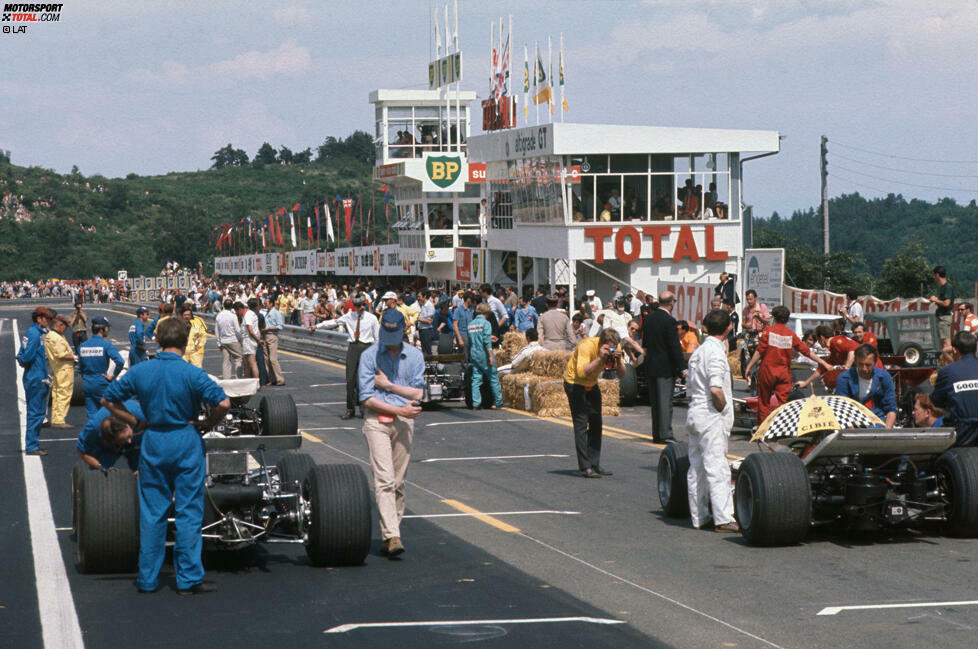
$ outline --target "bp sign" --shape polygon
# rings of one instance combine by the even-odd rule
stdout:
[[[459,192],[464,191],[464,185],[467,178],[467,162],[464,155],[439,154],[433,155],[429,154],[425,156],[425,175],[422,191],[442,191]]]

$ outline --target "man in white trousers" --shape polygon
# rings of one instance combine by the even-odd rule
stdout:
[[[710,523],[710,504],[715,532],[738,532],[739,528],[734,518],[731,485],[731,472],[726,458],[730,433],[734,422],[732,405],[731,374],[727,359],[726,337],[731,327],[730,317],[726,311],[715,309],[706,316],[704,323],[708,335],[701,346],[690,356],[686,381],[690,401],[687,418],[689,457],[690,467],[687,475],[689,507],[693,526],[698,529]]]

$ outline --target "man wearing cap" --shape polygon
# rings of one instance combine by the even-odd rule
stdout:
[[[92,317],[92,337],[79,346],[79,366],[82,375],[86,410],[88,417],[92,417],[100,406],[101,398],[110,381],[117,377],[122,371],[124,367],[124,361],[113,344],[105,337],[108,333],[110,327],[109,322],[105,317]],[[108,374],[110,359],[115,365],[111,378]]]
[[[146,360],[145,331],[145,326],[149,318],[148,308],[140,307],[136,310],[136,318],[130,326],[128,334],[130,343],[129,361],[130,367],[138,363]]]
[[[20,349],[15,357],[23,370],[22,382],[24,387],[27,407],[26,424],[25,453],[29,455],[46,455],[47,451],[39,447],[40,430],[45,416],[49,387],[47,359],[43,340],[53,314],[45,307],[37,307],[32,314],[33,325],[23,335]]]
[[[65,418],[69,408],[74,386],[74,370],[75,356],[65,336],[69,320],[58,314],[53,320],[52,327],[53,331],[49,331],[44,338],[44,344],[48,363],[52,373],[51,428],[74,428],[65,422]]]
[[[596,296],[595,290],[591,289],[586,291],[587,302],[590,306],[592,315],[602,310],[602,302],[600,298]]]
[[[376,343],[379,332],[379,323],[377,317],[367,310],[367,299],[361,294],[357,294],[353,299],[354,310],[349,311],[338,318],[321,322],[316,328],[334,329],[343,324],[349,337],[349,341],[346,359],[346,412],[341,416],[342,420],[348,420],[354,417],[356,407],[362,400],[359,396],[358,369],[362,354],[372,345]],[[396,313],[396,309],[389,310]]]
[[[404,342],[405,318],[397,309],[387,309],[380,320],[378,341],[366,349],[359,358],[358,376],[359,396],[365,412],[363,431],[368,444],[383,543],[381,553],[393,557],[404,551],[399,527],[404,511],[404,482],[410,457],[414,422],[422,410],[416,401],[422,397],[424,385],[424,357],[418,349]]]

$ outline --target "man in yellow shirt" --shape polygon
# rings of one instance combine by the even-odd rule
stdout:
[[[620,336],[615,329],[602,329],[600,336],[586,338],[577,345],[567,364],[564,375],[564,390],[568,397],[574,429],[576,449],[581,478],[599,478],[613,474],[605,470],[600,466],[600,453],[602,437],[602,406],[600,389],[596,383],[600,375],[605,369],[613,369],[620,379],[625,372],[621,361]]]
[[[291,291],[284,289],[278,296],[276,305],[286,323],[291,325],[292,321],[292,312],[294,311],[296,303]]]
[[[64,335],[68,325],[67,319],[60,315],[55,317],[52,323],[52,329],[44,337],[44,344],[49,366],[53,376],[52,387],[51,428],[74,428],[65,421],[67,412],[69,408],[74,386],[74,368],[75,358],[70,345]]]
[[[193,313],[192,306],[188,300],[181,309],[181,316],[190,326],[187,345],[183,358],[185,361],[198,367],[202,367],[202,364],[207,335],[206,328],[206,323],[198,316]]]

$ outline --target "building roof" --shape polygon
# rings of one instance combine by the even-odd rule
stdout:
[[[780,150],[780,136],[776,131],[584,124],[553,123],[494,132],[471,137],[468,142],[470,160],[482,162],[548,155],[643,154],[686,154],[742,152],[776,152]]]
[[[369,94],[369,103],[376,103],[380,102],[391,103],[422,104],[444,104],[445,96],[438,90],[400,89],[376,89]],[[448,94],[453,102],[458,98],[462,102],[470,102],[477,99],[476,91],[463,90],[457,94],[449,89]]]

